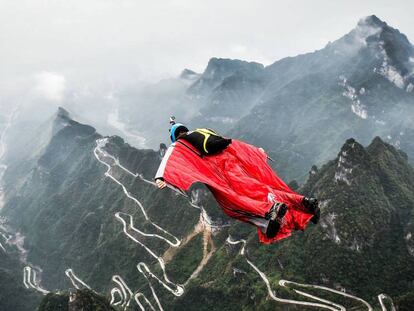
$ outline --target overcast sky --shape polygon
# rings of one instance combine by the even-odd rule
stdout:
[[[374,14],[405,33],[412,42],[414,41],[414,1],[352,0],[193,0],[12,0],[0,0],[0,80],[4,88],[7,83],[13,84],[13,79],[31,76],[39,78],[46,73],[56,74],[53,81],[59,84],[59,79],[111,79],[115,84],[118,80],[145,80],[178,75],[183,68],[187,68],[202,71],[211,57],[236,58],[261,62],[267,65],[281,58],[319,49],[353,29],[361,17]]]

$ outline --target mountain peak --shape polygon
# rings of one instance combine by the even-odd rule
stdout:
[[[348,138],[342,147],[341,150],[342,151],[347,150],[345,151],[354,150],[360,150],[365,148],[360,144],[353,138]]]
[[[387,23],[378,18],[376,15],[369,15],[371,16],[367,16],[359,20],[358,25],[359,26],[365,26],[378,27],[383,28],[381,27],[387,26]]]
[[[378,136],[373,139],[373,140],[370,145],[366,148],[369,154],[373,157],[380,157],[384,154],[388,153],[389,154],[393,154],[393,156],[397,159],[401,159],[403,163],[408,161],[407,154],[403,151],[398,149],[394,146],[386,142],[379,137]]]
[[[334,53],[345,57],[354,57],[359,54],[362,62],[373,66],[369,69],[384,77],[400,89],[404,89],[411,93],[414,89],[414,77],[412,74],[414,66],[414,48],[406,36],[397,29],[390,26],[375,15],[371,15],[361,19],[353,30],[333,43],[327,46],[330,51]],[[365,54],[365,58],[361,57]]]
[[[67,126],[72,120],[70,114],[67,110],[62,107],[58,107],[58,109],[55,115],[54,121],[53,124],[52,132],[53,136],[55,134],[63,128]]]
[[[339,152],[338,157],[340,160],[342,155],[346,157],[354,162],[361,162],[365,159],[367,154],[365,149],[363,145],[362,145],[353,138],[349,138],[342,147],[340,153]]]
[[[385,22],[380,19],[375,15],[371,15],[361,19],[358,23],[356,30],[363,33],[367,34],[366,39],[370,37],[371,41],[374,38],[373,35],[376,35],[374,41],[380,42],[383,48],[391,50],[409,50],[408,53],[412,53],[412,46],[407,37],[397,29],[390,26]]]
[[[376,136],[371,143],[370,146],[380,146],[385,147],[386,145],[386,143],[378,136]]]
[[[395,148],[384,142],[379,136],[375,137],[367,148],[368,152],[374,157],[379,155],[385,152],[390,149],[391,150]]]
[[[84,124],[78,122],[73,119],[71,115],[66,109],[62,107],[58,107],[58,111],[56,112],[55,117],[52,124],[52,131],[51,133],[53,137],[55,135],[63,129],[72,127],[74,131],[77,131],[80,136],[85,135],[91,135],[91,134],[96,132],[95,128],[91,126]]]
[[[344,182],[348,185],[351,185],[353,177],[352,176],[355,167],[359,166],[363,163],[367,162],[367,155],[364,147],[360,144],[355,140],[355,139],[351,138],[346,141],[337,157],[334,178],[336,182]]]
[[[70,114],[66,109],[62,107],[58,107],[58,110],[56,114],[56,118],[59,118],[70,119]]]
[[[192,70],[185,68],[181,73],[179,77],[181,78],[179,79],[190,80],[194,80],[200,76],[200,74],[195,72]]]
[[[242,70],[253,71],[260,70],[264,70],[264,65],[256,62],[250,62],[236,59],[220,58],[213,57],[209,61],[206,69],[202,76],[214,76],[218,75],[221,77],[230,75],[237,71]]]
[[[200,77],[189,89],[190,93],[196,93],[199,95],[206,95],[210,91],[219,85],[223,82],[223,80],[236,74],[254,75],[255,74],[264,72],[264,65],[256,62],[250,62],[236,59],[220,58],[213,57],[209,61],[207,66],[205,70]]]

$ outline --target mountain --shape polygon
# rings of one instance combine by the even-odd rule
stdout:
[[[197,96],[208,96],[211,92],[224,83],[228,83],[228,79],[233,79],[238,76],[247,76],[253,73],[259,74],[263,71],[264,67],[262,64],[254,62],[249,62],[238,60],[227,59],[211,58],[205,70],[196,82],[189,88],[188,92]]]
[[[108,118],[109,125],[114,129],[110,134],[115,133],[123,137],[132,145],[142,148],[157,148],[161,142],[166,142],[165,137],[168,136],[168,123],[170,116],[177,115],[184,119],[191,119],[197,115],[201,104],[193,102],[187,93],[187,89],[200,78],[200,74],[188,69],[182,71],[179,77],[175,77],[164,79],[155,83],[147,83],[142,86],[135,86],[125,89],[119,91],[113,95],[113,109]]]
[[[16,256],[16,252],[13,247],[3,243],[3,237],[0,236],[0,255],[0,310],[27,311],[32,311],[39,303],[42,296],[38,293],[24,287],[22,280],[23,265],[19,260],[18,256]]]
[[[380,136],[407,152],[413,158],[414,152],[412,142],[414,122],[410,116],[414,115],[414,95],[413,91],[414,67],[414,48],[405,36],[373,15],[361,20],[355,29],[335,42],[329,44],[322,50],[281,60],[265,68],[269,81],[265,90],[260,96],[261,100],[250,112],[233,127],[231,135],[258,144],[275,153],[275,157],[287,161],[290,173],[285,175],[303,180],[305,168],[315,163],[322,163],[332,156],[346,138],[353,137],[366,144],[376,136]]]
[[[185,68],[181,73],[179,77],[180,79],[187,80],[191,82],[193,82],[200,77],[200,74],[197,73],[192,70]]]
[[[264,65],[254,62],[248,62],[239,60],[212,58],[203,73],[199,74],[189,69],[184,69],[179,76],[161,80],[156,83],[149,83],[142,87],[120,91],[114,97],[118,103],[117,107],[110,116],[110,123],[117,129],[125,129],[118,133],[131,143],[139,147],[157,148],[160,142],[167,142],[168,137],[168,121],[170,116],[177,116],[180,121],[187,121],[195,127],[205,126],[218,127],[222,132],[229,129],[255,105],[257,94],[263,91],[265,85],[264,76]],[[137,140],[136,136],[142,137]]]
[[[413,46],[404,35],[374,15],[361,20],[351,32],[319,51],[280,60],[269,66],[237,60],[212,58],[202,74],[185,69],[179,77],[112,94],[108,100],[113,104],[107,121],[119,136],[104,136],[91,126],[76,121],[63,107],[49,120],[36,128],[28,113],[2,137],[1,148],[8,147],[2,162],[2,188],[4,205],[0,211],[0,257],[0,310],[34,310],[45,291],[59,292],[45,297],[42,306],[60,304],[68,298],[59,291],[74,287],[86,292],[85,300],[95,302],[91,289],[104,295],[106,300],[130,309],[143,305],[148,308],[171,310],[240,310],[240,306],[247,310],[304,310],[305,306],[278,299],[307,300],[295,288],[350,308],[361,308],[361,300],[345,298],[338,293],[308,284],[317,284],[355,295],[378,307],[377,295],[387,293],[402,310],[409,310],[413,304],[414,248],[413,238],[414,175],[412,166],[414,153]],[[166,148],[168,117],[173,114],[192,127],[206,126],[215,128],[225,134],[264,147],[275,161],[273,165],[286,180],[296,179],[289,184],[302,193],[316,196],[321,200],[322,216],[320,224],[272,246],[259,245],[254,227],[229,220],[216,205],[204,187],[194,187],[188,198],[172,190],[158,191],[151,182]],[[126,141],[136,146],[150,146],[159,150],[135,148]]]
[[[266,84],[263,65],[255,62],[248,62],[238,60],[211,58],[203,74],[189,88],[187,92],[195,103],[196,101],[200,107],[199,115],[192,119],[190,124],[197,126],[218,127],[221,131],[225,131],[229,129],[256,104],[257,96],[263,91]]]
[[[142,212],[138,205],[125,194],[120,186],[110,178],[105,178],[106,166],[98,160],[94,153],[102,136],[97,133],[93,127],[79,123],[69,118],[67,114],[58,113],[51,127],[57,129],[49,142],[36,157],[23,166],[10,165],[4,176],[5,202],[1,215],[7,219],[8,235],[19,235],[24,242],[24,248],[28,250],[27,265],[41,269],[41,287],[47,289],[66,289],[81,276],[81,280],[96,290],[107,293],[118,284],[112,280],[112,276],[118,274],[133,288],[147,287],[147,282],[136,268],[137,263],[143,261],[151,265],[155,264],[151,255],[124,234],[121,218],[127,220],[132,216],[137,227],[144,231],[154,231],[162,237],[166,235],[162,230],[166,230],[181,237],[191,232],[199,218],[199,213],[187,203],[186,199],[169,192],[160,192],[145,181],[115,169],[113,173],[128,189],[129,193],[139,198],[145,206],[146,213]],[[143,178],[151,180],[160,162],[160,154],[152,150],[138,150],[124,143],[120,137],[115,136],[107,139],[105,149],[120,160],[129,170],[141,173]],[[145,243],[162,255],[169,246],[160,238],[144,238]],[[111,163],[111,159],[100,154],[101,158]],[[115,216],[117,212],[121,213],[120,219]],[[156,226],[150,220],[156,220]]]
[[[138,307],[135,297],[147,309],[151,303],[158,310],[157,300],[165,310],[239,310],[242,304],[246,310],[304,310],[302,305],[277,302],[273,297],[303,301],[308,299],[293,291],[296,286],[280,280],[323,285],[332,288],[343,288],[374,305],[377,294],[385,293],[407,305],[413,291],[412,284],[414,261],[411,234],[413,229],[414,173],[403,152],[377,137],[366,149],[353,139],[347,141],[336,158],[320,168],[314,167],[307,183],[300,188],[301,192],[315,195],[321,200],[322,210],[321,224],[274,245],[259,245],[254,227],[226,218],[203,188],[195,187],[187,198],[171,190],[158,191],[151,182],[164,151],[137,149],[127,144],[119,136],[103,137],[92,127],[73,120],[67,112],[59,111],[50,127],[55,128],[49,141],[30,161],[31,165],[20,167],[17,162],[4,173],[5,203],[0,215],[7,218],[8,235],[14,236],[18,233],[25,253],[26,265],[39,272],[38,287],[51,291],[73,288],[92,289],[110,300],[131,310]],[[340,296],[317,289],[304,289],[319,297],[352,307],[360,307],[360,300],[345,300]],[[66,297],[48,295],[42,305],[61,303]],[[21,280],[21,268],[12,275]]]
[[[347,34],[317,51],[279,60],[268,66],[253,62],[221,58],[211,58],[202,74],[190,75],[196,79],[182,81],[186,74],[168,81],[182,86],[165,90],[163,83],[151,85],[141,91],[122,97],[119,118],[131,128],[135,129],[144,136],[148,147],[157,148],[160,142],[168,142],[168,119],[171,114],[176,116],[178,121],[187,123],[191,128],[205,127],[214,128],[224,135],[245,140],[266,149],[276,161],[273,165],[287,179],[305,180],[308,168],[315,164],[321,165],[334,156],[346,138],[353,137],[366,146],[376,135],[404,151],[413,159],[414,153],[414,48],[406,36],[377,17],[373,15],[364,18]],[[132,96],[137,105],[129,103]],[[144,110],[145,102],[149,108]]]
[[[321,200],[322,216],[320,225],[309,230],[301,238],[288,240],[276,251],[293,258],[286,262],[286,269],[293,273],[299,273],[309,280],[317,280],[328,283],[335,282],[338,287],[350,288],[351,283],[354,291],[371,295],[382,290],[394,297],[414,289],[409,279],[414,276],[414,250],[411,237],[413,228],[414,213],[414,171],[407,161],[407,155],[376,137],[366,149],[353,139],[347,140],[336,158],[312,173],[307,183],[301,188],[301,192],[314,195]]]
[[[311,170],[308,181],[298,191],[320,198],[322,214],[320,225],[310,227],[304,232],[271,246],[259,246],[253,234],[248,235],[248,256],[261,270],[265,269],[269,279],[275,285],[282,278],[297,280],[301,283],[319,284],[335,288],[339,291],[346,290],[347,294],[358,295],[372,304],[377,293],[384,292],[396,298],[401,310],[409,310],[413,303],[412,297],[414,289],[411,281],[414,275],[414,259],[412,237],[414,210],[414,170],[408,162],[406,154],[376,137],[367,148],[352,139],[347,140],[334,160],[330,161],[319,169],[315,167]],[[216,284],[222,282],[232,294],[249,287],[254,289],[248,295],[260,295],[261,290],[251,283],[244,283],[248,278],[248,267],[241,262],[233,261],[232,266],[241,283],[239,287],[226,277],[220,277]],[[223,268],[219,266],[208,273],[219,275]],[[217,295],[217,300],[228,300],[213,291],[208,295]],[[194,306],[195,299],[189,303],[180,305],[187,307]],[[207,299],[195,304],[201,309]],[[201,290],[194,290],[191,294],[203,295]],[[329,299],[340,301],[338,297],[326,295]],[[257,309],[265,309],[267,305],[256,305]],[[250,304],[244,300],[243,305]],[[233,229],[232,234],[239,231]],[[230,252],[230,257],[235,255]],[[198,281],[203,285],[203,280]]]

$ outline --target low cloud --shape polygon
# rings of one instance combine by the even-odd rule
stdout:
[[[239,44],[231,46],[231,52],[238,54],[242,54],[240,55],[246,54],[247,50],[248,51],[247,47],[243,45],[237,45]]]
[[[66,86],[66,80],[64,76],[57,73],[49,72],[45,71],[38,74],[36,74],[35,78],[36,82],[35,89],[37,93],[46,99],[53,102],[60,102],[63,100]]]

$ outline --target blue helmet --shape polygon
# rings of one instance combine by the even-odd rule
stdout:
[[[181,131],[189,131],[187,127],[184,125],[180,123],[176,123],[174,124],[173,124],[170,130],[170,137],[172,142],[175,142],[177,139],[176,135]]]

